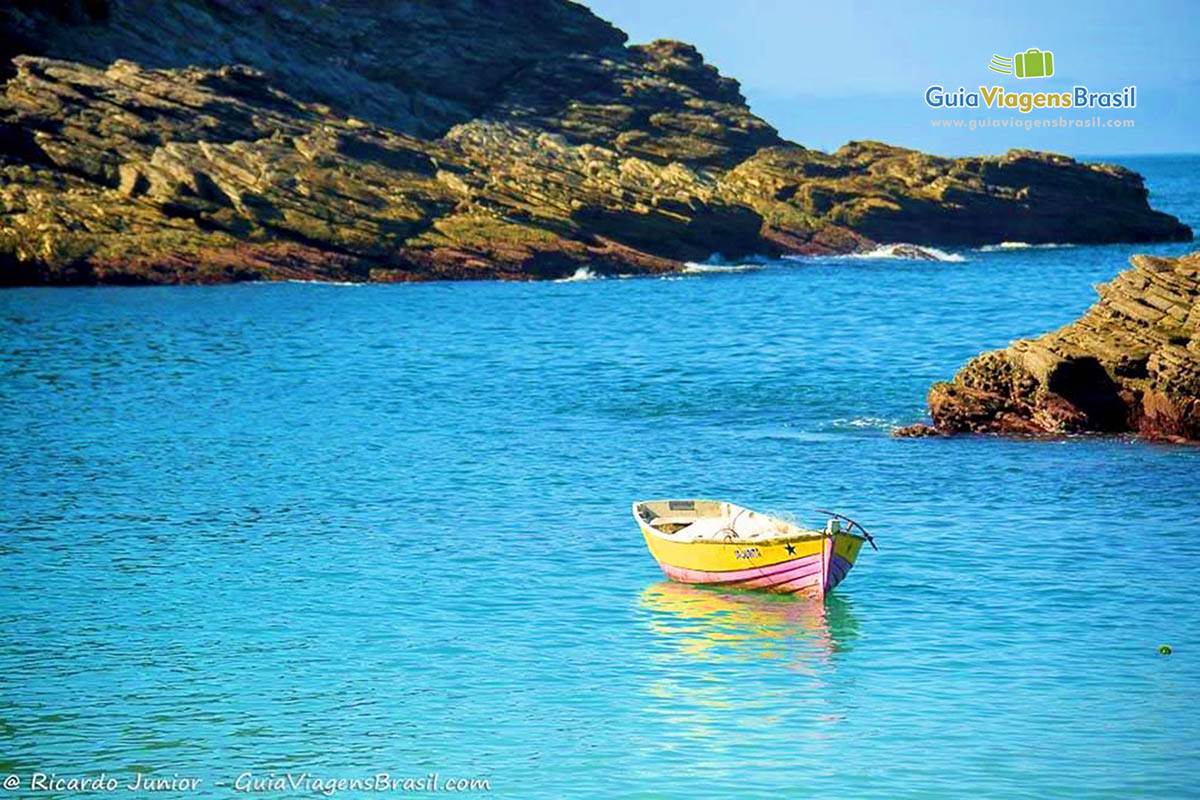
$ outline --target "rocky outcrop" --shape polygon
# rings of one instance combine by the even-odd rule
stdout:
[[[830,155],[789,143],[747,108],[736,81],[722,76],[690,45],[667,41],[625,47],[624,34],[578,5],[561,0],[513,4],[479,0],[350,2],[226,0],[163,3],[146,0],[29,0],[0,7],[0,29],[12,60],[0,105],[0,282],[9,284],[202,282],[286,278],[393,281],[451,278],[554,278],[585,267],[598,273],[668,272],[710,255],[852,252],[878,241],[970,245],[1006,240],[1091,242],[1190,238],[1192,232],[1172,217],[1150,209],[1140,176],[1118,167],[1081,164],[1064,157],[1016,151],[995,158],[945,159],[871,142],[853,143]]]
[[[1149,210],[1144,182],[1137,174],[1117,165],[1083,165],[1066,156],[1015,149],[1002,156],[948,159],[874,142],[852,142],[831,155],[794,148],[764,150],[732,171],[728,180],[735,183],[749,177],[752,181],[744,199],[761,207],[766,198],[756,189],[765,176],[771,183],[774,197],[811,216],[879,241],[973,246],[1001,241],[1098,243],[1190,239],[1191,231],[1172,216]]]
[[[12,115],[0,124],[13,145],[2,167],[0,250],[10,261],[3,273],[7,282],[189,282],[248,277],[393,281],[431,278],[560,277],[585,266],[598,272],[651,272],[680,269],[682,259],[708,256],[716,242],[733,243],[743,252],[755,250],[760,219],[751,210],[720,198],[715,178],[675,162],[661,164],[512,123],[473,120],[435,141],[416,138],[289,97],[250,68],[151,70],[121,60],[103,69],[62,61],[20,56],[17,75],[6,86]],[[212,270],[205,264],[219,251],[229,251],[220,263],[236,264],[239,256],[255,255],[242,271]],[[273,269],[259,256],[283,249],[290,255],[284,270]]]
[[[901,435],[965,432],[1053,435],[1086,432],[1114,433],[1133,432],[1152,439],[1200,441],[1200,255],[1199,251],[1179,258],[1133,256],[1131,268],[1099,288],[1100,298],[1077,322],[1033,340],[1018,341],[1004,350],[986,353],[972,360],[949,383],[934,384],[928,397],[933,426],[915,426],[897,431]]]
[[[274,84],[305,100],[329,105],[341,114],[367,120],[402,133],[430,138],[485,112],[525,69],[570,54],[620,54],[626,35],[578,4],[556,0],[525,0],[517,4],[498,0],[442,0],[438,2],[349,2],[345,0],[202,0],[198,2],[165,2],[161,0],[15,0],[0,7],[6,63],[17,54],[46,55],[101,67],[123,58],[153,69],[244,65],[270,74]]]

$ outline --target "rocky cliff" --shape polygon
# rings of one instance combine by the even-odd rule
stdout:
[[[288,278],[391,281],[486,277],[522,279],[568,275],[583,266],[601,273],[667,272],[709,255],[849,252],[882,241],[974,245],[1004,240],[1097,242],[1191,238],[1189,228],[1149,207],[1141,177],[1120,167],[1082,164],[1061,156],[1015,151],[996,157],[945,159],[871,142],[852,143],[829,155],[789,143],[748,109],[736,82],[720,75],[691,45],[666,41],[626,47],[624,33],[567,0],[340,1],[336,0],[25,0],[0,7],[6,77],[0,112],[0,280],[9,284],[206,282]]]
[[[1033,340],[1018,341],[1004,350],[986,353],[970,361],[950,383],[934,384],[928,396],[934,427],[915,426],[897,431],[902,435],[965,432],[1033,434],[1061,434],[1081,432],[1135,432],[1147,438],[1200,441],[1200,255],[1199,251],[1177,259],[1134,255],[1131,268],[1099,288],[1100,298],[1077,322]]]

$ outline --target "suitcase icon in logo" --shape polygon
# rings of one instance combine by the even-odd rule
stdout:
[[[1054,72],[1053,55],[1051,51],[1041,51],[1036,48],[1030,48],[1024,53],[1017,53],[1014,57],[1014,71],[1017,78],[1039,78],[1052,76]]]

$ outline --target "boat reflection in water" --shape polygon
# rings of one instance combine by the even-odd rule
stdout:
[[[857,636],[857,625],[851,611],[851,601],[843,596],[829,595],[824,604],[791,596],[779,596],[747,591],[734,591],[663,581],[647,587],[641,595],[641,607],[651,613],[648,620],[651,630],[681,656],[708,661],[752,657],[780,659],[800,669],[825,663],[830,655],[844,647]]]
[[[764,745],[783,732],[822,751],[830,726],[842,722],[840,693],[853,688],[837,676],[838,656],[858,636],[850,599],[834,594],[819,602],[796,597],[724,590],[665,581],[648,586],[640,595],[639,607],[653,637],[645,670],[646,711],[659,714],[664,727],[651,749],[666,755],[700,740],[719,750],[726,747],[724,734],[736,728],[740,747],[750,746],[761,736]]]

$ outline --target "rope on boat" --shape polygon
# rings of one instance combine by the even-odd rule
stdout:
[[[725,537],[726,543],[731,543],[733,539],[738,539],[740,537],[735,528],[736,521],[741,514],[745,513],[746,509],[742,507],[730,520],[729,524],[720,529],[728,532]]]

